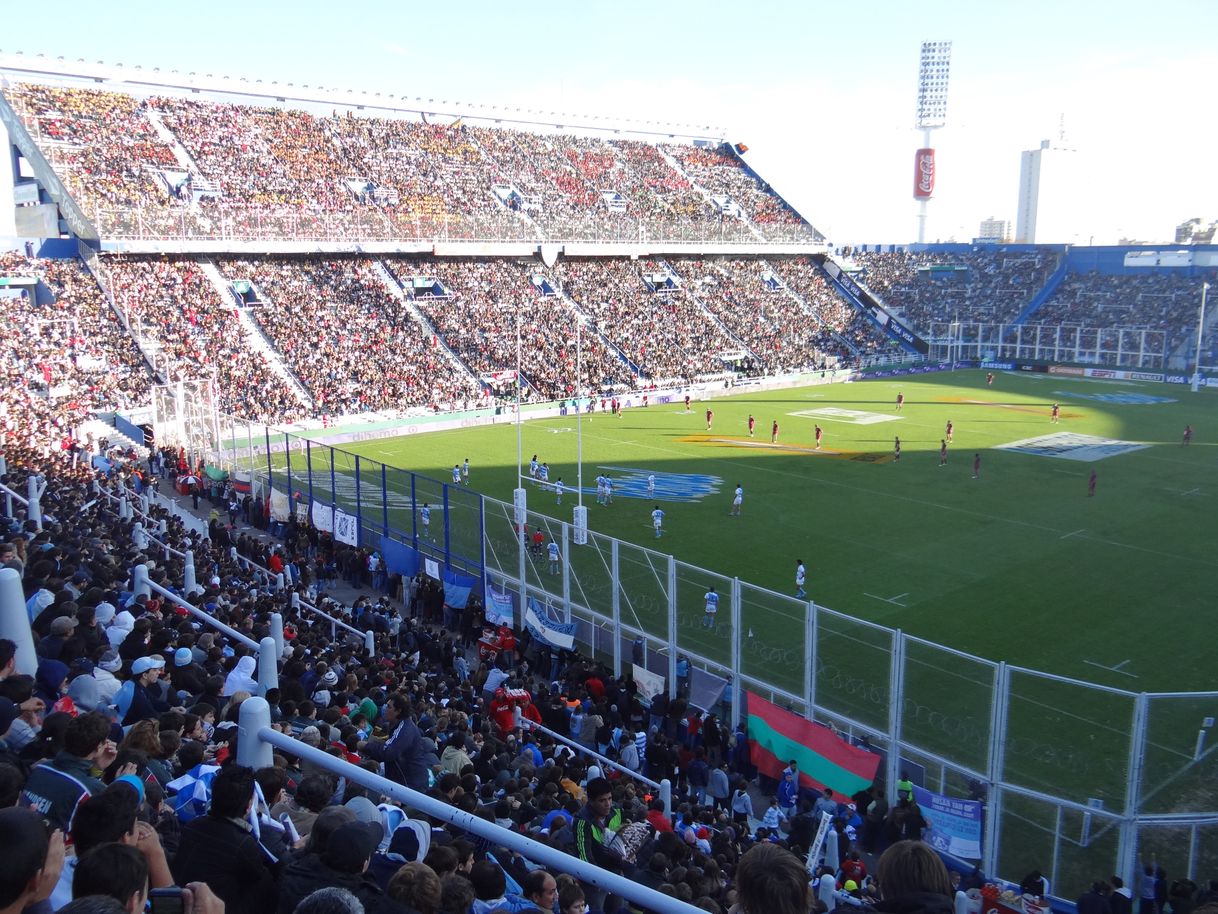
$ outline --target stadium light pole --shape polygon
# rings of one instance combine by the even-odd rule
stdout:
[[[952,42],[948,41],[923,41],[921,47],[917,95],[916,126],[922,133],[922,147],[916,151],[915,161],[914,197],[919,203],[917,242],[925,243],[927,207],[935,186],[935,158],[931,140],[932,131],[945,125],[947,94]]]
[[[1203,282],[1202,287],[1200,309],[1196,343],[1192,389],[1195,393],[1201,388],[1201,368],[1200,364],[1206,307],[1206,299],[1209,286],[1209,282]]]
[[[516,418],[517,440],[517,479],[513,494],[514,516],[517,528],[518,540],[521,544],[521,573],[523,576],[523,546],[524,528],[527,517],[527,491],[523,485],[522,468],[521,384],[521,342],[520,309],[517,305],[516,314]]]

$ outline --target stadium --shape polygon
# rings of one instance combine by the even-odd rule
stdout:
[[[0,255],[0,292],[6,304],[4,433],[6,514],[16,532],[69,555],[94,531],[64,533],[63,507],[115,512],[114,556],[134,567],[143,552],[164,560],[154,579],[208,620],[204,572],[267,585],[257,609],[227,620],[253,651],[287,625],[337,634],[301,613],[305,585],[252,546],[238,558],[236,501],[247,497],[243,524],[266,533],[303,528],[360,584],[409,606],[418,581],[440,595],[446,629],[470,607],[529,636],[551,681],[568,649],[710,716],[748,743],[763,713],[791,719],[787,749],[830,740],[863,774],[834,783],[804,768],[803,786],[856,802],[875,780],[896,805],[898,784],[911,780],[936,816],[961,818],[972,837],[931,846],[1014,887],[1032,869],[1045,873],[1056,908],[1115,872],[1132,887],[1146,865],[1200,882],[1218,872],[1218,773],[1209,739],[1216,703],[1202,629],[1213,557],[1209,506],[1218,340],[1202,291],[1218,277],[1218,245],[836,244],[751,166],[748,146],[706,128],[559,122],[473,107],[454,113],[371,96],[0,55],[0,120],[7,135],[17,238]],[[147,539],[158,501],[145,492],[148,461],[184,481],[173,510],[184,511],[193,487],[231,519],[234,553],[161,521],[162,542]],[[18,640],[18,672],[34,674],[37,621],[6,606],[3,637]],[[399,645],[346,610],[336,622],[384,654]],[[27,560],[24,603],[50,588]],[[142,566],[116,579],[119,592],[149,583]],[[54,515],[62,542],[44,539],[39,512]]]

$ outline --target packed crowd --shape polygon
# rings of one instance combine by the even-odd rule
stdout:
[[[774,194],[764,182],[747,172],[740,161],[726,150],[682,145],[665,144],[664,149],[678,161],[693,181],[713,195],[726,196],[742,208],[750,222],[762,227],[772,225],[803,226],[803,221],[793,210]]]
[[[29,436],[28,440],[59,442],[67,432],[97,412],[146,405],[153,375],[99,287],[81,262],[31,258],[15,253],[0,253],[0,277],[36,280],[37,286],[8,286],[3,301],[8,331],[0,339],[0,418],[8,434]]]
[[[1009,323],[1015,319],[1058,267],[1058,256],[1050,252],[1022,253],[985,252],[952,254],[897,251],[881,253],[856,252],[852,259],[863,272],[853,275],[906,323],[925,333],[933,323],[947,321]]]
[[[690,287],[692,292],[755,357],[761,370],[770,374],[803,369],[821,369],[843,354],[845,349],[832,326],[812,303],[810,308],[788,292],[766,261],[719,258],[672,258],[668,262]]]
[[[137,546],[135,529],[97,489],[174,475],[190,466],[173,448],[118,466],[107,480],[60,453],[39,455],[10,438],[4,442],[10,485],[36,470],[48,480],[41,532],[18,516],[7,519],[0,564],[21,573],[37,658],[37,673],[17,672],[15,642],[0,639],[0,834],[11,864],[0,878],[0,911],[111,911],[71,904],[90,895],[110,896],[126,911],[141,910],[148,893],[180,887],[190,914],[338,911],[437,914],[616,912],[622,900],[561,872],[548,872],[496,842],[411,810],[312,761],[279,750],[268,767],[242,767],[236,724],[242,704],[258,691],[255,657],[242,643],[198,621],[159,589],[135,594],[131,570],[142,563],[151,581],[256,642],[268,634],[271,611],[286,620],[277,687],[265,693],[276,729],[345,762],[384,776],[453,808],[707,910],[805,914],[818,890],[823,911],[879,896],[859,853],[894,845],[880,862],[881,881],[893,895],[899,879],[884,880],[885,860],[921,854],[921,867],[939,859],[917,840],[926,821],[907,797],[890,807],[878,787],[849,798],[800,789],[793,764],[773,783],[752,769],[745,734],[677,695],[643,703],[634,683],[571,651],[551,651],[524,633],[500,640],[502,652],[479,662],[471,650],[484,627],[480,603],[453,610],[426,576],[395,581],[368,550],[350,549],[290,517],[275,541],[263,537],[269,522],[256,499],[236,501],[213,508],[206,537],[154,503],[150,519],[166,523],[161,542],[194,554],[198,588],[184,593],[182,560]],[[362,639],[335,640],[327,622],[292,608],[291,591],[313,598],[341,575],[347,586],[371,590],[325,608],[374,633],[376,655],[366,654]],[[803,862],[822,811],[832,812],[839,849],[811,883]],[[627,772],[672,781],[671,812]],[[237,557],[284,574],[288,587],[278,592]],[[581,750],[597,750],[628,772],[599,764]],[[563,743],[528,720],[571,740]]]
[[[217,265],[229,280],[251,280],[265,300],[255,312],[258,322],[292,371],[310,391],[320,411],[331,415],[425,407],[437,410],[463,408],[479,402],[483,396],[474,378],[453,364],[436,342],[375,273],[370,262],[362,259],[306,260],[264,258],[255,260],[224,260]]]
[[[1195,343],[1201,284],[1206,281],[1218,286],[1216,271],[1210,271],[1208,275],[1184,275],[1182,271],[1166,273],[1154,271],[1141,275],[1105,275],[1093,271],[1082,274],[1068,274],[1046,302],[1040,305],[1027,322],[1056,325],[1063,324],[1095,328],[1116,327],[1149,329],[1164,332],[1168,355],[1189,338]]]
[[[231,301],[226,303],[193,259],[109,259],[105,266],[117,304],[123,309],[134,332],[142,341],[160,371],[170,380],[203,380],[214,376],[221,411],[269,423],[303,415],[307,410],[267,361],[267,356],[250,346]]]
[[[722,372],[726,365],[720,354],[740,351],[741,346],[681,287],[666,291],[651,291],[644,279],[644,274],[665,274],[665,267],[654,259],[635,262],[618,261],[574,260],[564,263],[564,289],[610,343],[619,349],[639,370],[640,376],[650,380],[685,379]]]
[[[579,337],[580,381],[577,377],[577,316],[566,300],[557,294],[557,280],[535,261],[485,260],[431,262],[393,260],[386,263],[439,334],[480,378],[493,378],[497,373],[513,370],[517,363],[517,322],[520,330],[520,369],[528,391],[538,400],[558,400],[575,396],[578,389],[597,391],[633,383],[633,374],[623,360],[610,350],[591,327]],[[414,293],[411,280],[415,277],[437,277],[449,293],[447,297]],[[543,278],[551,293],[546,295],[533,278]],[[512,384],[500,387],[510,394]]]
[[[119,209],[143,210],[142,231],[181,231],[181,218],[166,214],[184,202],[146,166],[180,168],[172,148],[159,136],[148,115],[157,114],[193,162],[199,176],[220,185],[222,199],[200,201],[190,209],[237,233],[258,228],[258,217],[241,214],[247,208],[274,220],[282,213],[358,216],[373,202],[403,232],[411,219],[467,219],[503,237],[523,237],[538,224],[560,232],[624,231],[643,223],[718,228],[726,218],[708,202],[708,195],[728,195],[762,236],[812,230],[733,156],[723,151],[672,143],[661,149],[648,143],[455,124],[444,126],[413,120],[373,118],[333,112],[328,116],[292,109],[160,96],[144,100],[111,92],[16,83],[5,92],[39,136],[52,145],[65,143],[65,177],[86,209],[115,208],[106,225],[120,225]],[[385,188],[387,194],[367,196],[355,187]],[[203,220],[191,219],[192,232],[205,229]],[[495,186],[515,189],[509,196],[495,194]]]
[[[885,334],[867,319],[857,308],[836,292],[826,279],[821,268],[809,257],[795,257],[788,259],[768,261],[777,271],[790,289],[802,298],[814,312],[825,328],[830,331],[819,345],[822,349],[843,359],[879,353],[891,345]]]
[[[160,167],[177,167],[173,151],[161,140],[145,116],[140,102],[132,96],[113,92],[17,83],[5,88],[5,94],[43,148],[74,197],[91,212],[96,205],[145,206],[162,204],[167,196],[166,186],[155,173]]]

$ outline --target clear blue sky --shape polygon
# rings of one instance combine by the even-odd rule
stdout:
[[[921,40],[954,41],[947,127],[935,134],[940,172],[927,235],[971,239],[983,217],[1015,219],[1020,151],[1057,135],[1063,114],[1066,139],[1079,150],[1085,176],[1079,183],[1079,235],[1101,243],[1123,237],[1169,241],[1173,225],[1189,217],[1218,218],[1218,131],[1211,93],[1217,65],[1218,1],[1164,0],[1156,3],[1026,0],[1014,5],[967,2],[781,2],[455,3],[214,2],[186,6],[125,0],[110,4],[66,2],[55,5],[53,26],[36,14],[18,20],[10,11],[0,50],[334,87],[387,91],[435,99],[726,126],[729,138],[750,144],[754,165],[837,242],[910,241],[916,229],[911,196],[915,83]]]

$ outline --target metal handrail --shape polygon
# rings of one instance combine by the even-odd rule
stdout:
[[[471,814],[416,790],[409,788],[310,746],[271,727],[269,706],[264,699],[252,698],[242,703],[239,720],[238,763],[256,769],[272,765],[272,749],[279,749],[302,760],[390,798],[397,803],[458,827],[480,838],[499,844],[556,873],[567,872],[584,882],[614,894],[657,914],[705,914],[700,909],[643,885]]]

